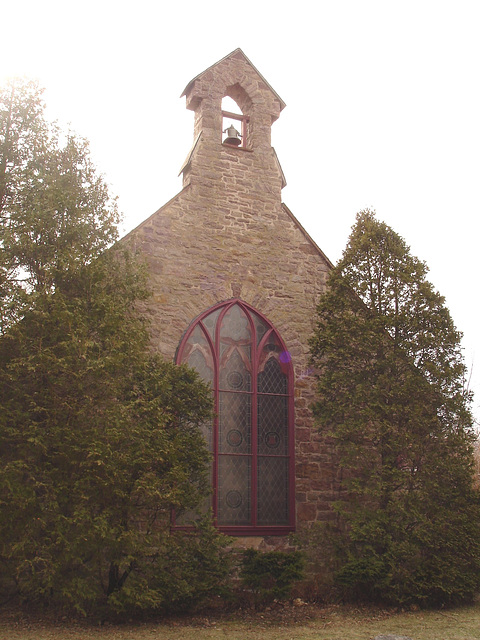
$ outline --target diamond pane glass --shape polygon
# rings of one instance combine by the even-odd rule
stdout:
[[[219,449],[220,453],[250,453],[251,449],[251,395],[242,393],[233,393],[221,392],[219,395]]]
[[[200,326],[197,326],[188,340],[184,355],[183,361],[196,370],[202,379],[208,383],[213,384],[213,360],[209,344]]]
[[[285,455],[288,451],[288,424],[287,397],[283,396],[263,395],[259,395],[257,402],[258,436],[258,453],[268,455]]]
[[[269,325],[256,314],[252,314],[253,319],[254,321],[257,338],[257,343],[258,345],[264,335],[269,329]]]
[[[215,343],[215,333],[216,323],[222,309],[220,308],[211,313],[203,320],[203,324],[204,324],[211,338],[213,343]]]
[[[287,394],[287,377],[282,372],[279,364],[275,357],[270,357],[265,364],[262,372],[258,376],[258,393],[268,393]]]
[[[251,519],[250,515],[251,509],[251,485],[250,481],[251,471],[250,457],[242,456],[221,455],[219,459],[218,504],[218,525],[247,525],[251,523]]]
[[[258,457],[258,485],[257,489],[258,511],[258,525],[275,525],[288,524],[288,459],[283,457],[279,458],[273,457]]]
[[[231,349],[225,357],[228,358],[224,364],[222,360],[222,367],[220,371],[220,378],[219,383],[220,389],[239,391],[250,391],[251,387],[250,362],[250,349],[244,347],[239,349],[235,348]]]
[[[250,340],[250,325],[247,317],[242,308],[238,305],[233,305],[227,312],[223,318],[221,330],[221,337],[222,341],[245,342]]]

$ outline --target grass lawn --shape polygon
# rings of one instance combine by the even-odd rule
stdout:
[[[480,640],[480,602],[473,606],[443,611],[423,611],[398,613],[379,609],[360,609],[351,607],[333,606],[325,607],[308,605],[261,613],[209,617],[199,616],[193,618],[99,626],[64,620],[60,623],[23,616],[17,612],[0,612],[0,640],[323,640],[370,640],[380,634],[393,634],[409,636],[415,640]]]

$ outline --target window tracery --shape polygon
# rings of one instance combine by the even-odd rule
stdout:
[[[187,331],[179,347],[176,362],[191,365],[211,387],[214,395],[216,416],[206,441],[212,454],[212,504],[215,521],[218,527],[228,533],[242,535],[282,534],[292,530],[294,525],[293,410],[293,373],[289,355],[281,338],[270,322],[250,306],[238,300],[233,300],[214,306],[197,318]]]

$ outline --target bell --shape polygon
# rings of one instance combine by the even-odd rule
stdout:
[[[226,128],[223,133],[227,132],[227,136],[222,143],[238,146],[241,144],[241,135],[235,128],[231,123],[230,127]]]

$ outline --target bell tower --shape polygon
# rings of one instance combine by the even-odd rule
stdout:
[[[286,184],[283,173],[271,143],[271,127],[286,105],[240,49],[237,49],[192,79],[182,94],[186,97],[186,107],[195,112],[193,145],[182,167],[183,185],[205,193],[215,191],[221,200],[233,195],[251,205],[253,196],[257,202],[266,199],[277,205],[281,202],[281,190]],[[222,109],[222,99],[230,97],[238,106],[238,114]]]

